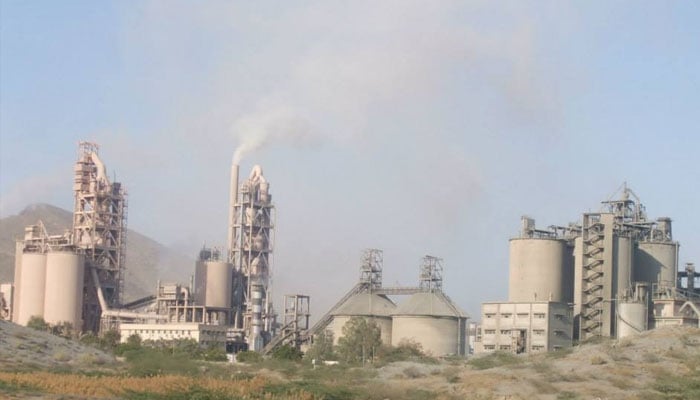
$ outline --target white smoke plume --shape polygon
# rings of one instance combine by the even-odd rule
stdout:
[[[316,141],[318,137],[310,122],[288,107],[280,107],[258,112],[244,116],[235,121],[233,125],[233,132],[240,143],[233,153],[233,164],[239,164],[243,157],[272,143],[280,144],[303,145]]]

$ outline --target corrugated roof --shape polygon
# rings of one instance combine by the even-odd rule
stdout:
[[[441,293],[422,292],[413,295],[398,306],[393,314],[397,316],[429,316],[444,317],[465,318],[468,316],[445,295]]]
[[[391,316],[396,309],[396,305],[384,295],[380,295],[367,293],[358,293],[349,299],[335,310],[331,315],[364,316]]]

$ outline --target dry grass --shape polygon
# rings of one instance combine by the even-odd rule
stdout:
[[[143,377],[103,376],[68,375],[45,372],[23,373],[12,373],[0,372],[0,381],[15,387],[32,387],[43,393],[71,396],[100,397],[122,396],[131,393],[148,393],[158,395],[165,395],[181,392],[190,392],[194,386],[227,398],[252,397],[263,396],[265,386],[269,384],[268,379],[257,377],[247,380],[226,380],[201,377],[167,376]],[[287,393],[278,396],[268,395],[263,397],[273,399],[291,399],[308,400],[313,399],[312,395],[301,390],[294,393]]]

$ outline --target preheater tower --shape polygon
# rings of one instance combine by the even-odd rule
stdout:
[[[233,164],[231,182],[231,203],[229,223],[229,249],[230,259],[234,269],[233,307],[235,328],[244,334],[250,350],[260,351],[270,339],[274,318],[271,305],[270,293],[270,269],[272,262],[274,222],[274,210],[268,183],[263,175],[262,167],[256,165],[247,180],[237,187],[238,177],[238,166]]]
[[[98,286],[101,288],[107,307],[118,308],[122,300],[126,236],[126,192],[118,182],[111,182],[107,175],[105,166],[98,155],[98,144],[80,141],[78,159],[75,165],[73,231],[74,244],[77,250],[84,253],[86,262],[83,309],[84,329],[94,331],[100,330],[101,309],[98,297]],[[97,271],[97,283],[92,270]]]

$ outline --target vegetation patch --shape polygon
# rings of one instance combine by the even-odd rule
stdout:
[[[660,394],[660,399],[686,400],[700,399],[700,377],[694,374],[689,376],[668,376],[660,379],[655,382],[652,387],[654,390]]]
[[[467,364],[471,366],[473,369],[480,370],[489,369],[498,367],[513,366],[522,363],[522,359],[511,353],[497,351],[487,355],[470,359]]]

